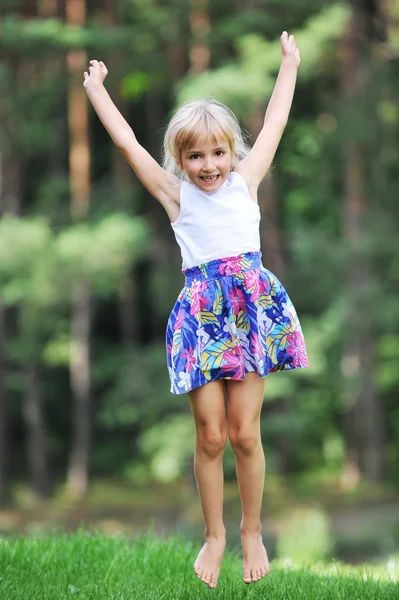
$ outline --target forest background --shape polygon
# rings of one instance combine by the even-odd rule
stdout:
[[[212,96],[230,106],[253,141],[260,130],[281,60],[280,37],[283,30],[293,33],[302,57],[291,115],[271,169],[258,191],[262,216],[261,239],[264,264],[282,280],[298,311],[309,351],[310,368],[299,372],[273,374],[267,378],[261,424],[267,467],[264,507],[264,531],[271,553],[318,557],[333,555],[353,561],[399,554],[399,492],[398,469],[399,427],[399,262],[397,193],[399,174],[399,5],[398,1],[246,0],[1,0],[0,51],[0,526],[4,535],[92,524],[103,530],[134,532],[152,523],[156,529],[198,535],[203,526],[192,467],[195,433],[187,396],[170,394],[164,340],[167,317],[183,284],[180,255],[166,213],[146,192],[92,110],[83,87],[83,74],[92,59],[103,60],[110,71],[104,84],[143,146],[160,161],[162,134],[175,106],[189,98]],[[239,497],[231,448],[224,454],[226,519],[239,532]]]

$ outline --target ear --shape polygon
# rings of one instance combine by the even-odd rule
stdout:
[[[174,156],[174,158],[178,168],[182,171],[184,171],[184,169],[180,160],[180,157],[178,156]]]

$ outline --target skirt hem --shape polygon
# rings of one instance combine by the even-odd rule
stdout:
[[[287,363],[280,365],[276,365],[266,373],[262,374],[256,369],[245,369],[243,377],[237,377],[226,375],[221,371],[216,375],[212,375],[209,380],[192,386],[188,389],[183,389],[175,390],[171,385],[170,392],[175,395],[181,395],[185,394],[214,381],[222,379],[228,380],[241,381],[245,380],[247,373],[256,372],[261,378],[265,378],[271,373],[275,373],[285,371],[291,371],[297,369],[301,369],[308,368],[309,365],[293,365],[289,363]]]

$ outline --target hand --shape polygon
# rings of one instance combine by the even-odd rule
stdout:
[[[298,68],[300,64],[300,57],[299,50],[296,46],[293,34],[288,37],[288,34],[285,30],[280,37],[281,47],[283,59],[292,59],[295,63]]]
[[[91,66],[89,68],[89,75],[85,70],[84,75],[85,80],[83,84],[86,89],[89,85],[96,84],[102,84],[104,80],[108,73],[108,71],[105,65],[102,61],[92,60],[90,62]]]

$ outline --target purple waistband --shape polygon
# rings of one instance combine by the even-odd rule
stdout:
[[[232,276],[239,273],[253,269],[258,268],[262,265],[261,258],[261,252],[248,252],[234,256],[213,260],[182,270],[186,280],[186,285],[191,284],[194,280],[201,281],[209,279],[214,279]]]

